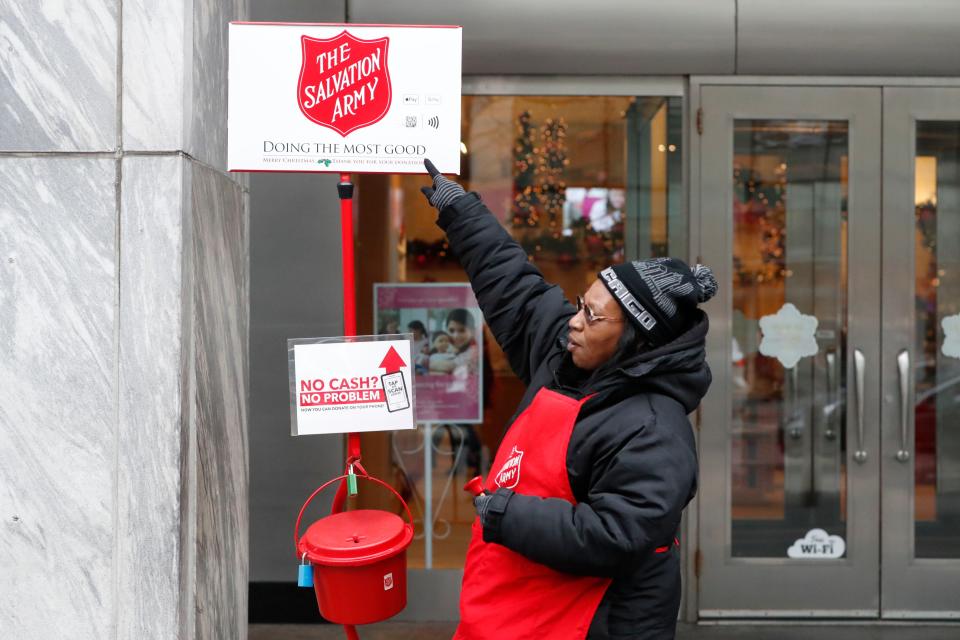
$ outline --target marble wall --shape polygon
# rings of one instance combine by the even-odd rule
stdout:
[[[248,0],[218,0],[205,2],[194,2],[192,21],[192,58],[187,71],[191,78],[189,104],[194,111],[194,116],[188,119],[185,134],[184,149],[193,157],[211,166],[226,167],[226,126],[210,127],[207,123],[225,121],[227,109],[227,65],[228,23],[240,16],[249,16]],[[247,174],[227,174],[230,179],[245,185]]]
[[[109,0],[5,3],[0,25],[5,53],[0,59],[0,417],[0,639],[165,639],[246,638],[248,557],[247,346],[249,308],[247,179],[225,173],[227,21],[248,19],[247,0],[185,0],[169,3]]]
[[[180,501],[183,490],[180,457],[190,449],[183,444],[184,431],[189,432],[189,413],[182,410],[182,397],[190,394],[189,362],[190,346],[185,340],[184,319],[189,317],[191,306],[184,302],[184,176],[186,162],[178,156],[125,157],[122,162],[120,217],[120,290],[117,490],[117,552],[115,557],[119,596],[117,616],[118,638],[174,638],[178,632],[182,551]],[[142,580],[144,574],[165,576],[163,580]]]
[[[117,223],[115,194],[116,162],[110,159],[24,158],[0,157],[0,520],[0,568],[0,638],[45,638],[82,639],[110,637],[116,598],[113,581],[115,530],[117,347]],[[68,623],[53,630],[55,620]]]
[[[240,638],[246,635],[248,579],[248,453],[247,449],[248,347],[248,220],[244,193],[220,173],[194,163],[192,170],[192,192],[193,236],[191,245],[195,282],[193,288],[194,319],[193,330],[196,388],[195,403],[197,450],[197,503],[196,629],[198,638]]]
[[[117,66],[118,0],[73,0],[67,3],[41,2],[3,2],[0,29],[3,52],[0,63],[0,151],[98,151],[115,149],[117,145]]]
[[[123,56],[121,101],[123,142],[126,150],[175,150],[184,148],[184,115],[188,105],[189,96],[188,89],[192,81],[192,72],[188,75],[185,61],[190,50],[186,45],[189,25],[186,19],[188,2],[158,2],[154,0],[123,0],[122,38]]]

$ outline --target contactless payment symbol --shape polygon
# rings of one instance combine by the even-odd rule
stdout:
[[[380,121],[391,108],[392,90],[387,61],[389,37],[365,40],[344,31],[338,35],[325,39],[302,36],[302,64],[297,93],[298,106],[305,117],[317,124],[331,129],[345,137],[353,131]]]
[[[520,477],[520,466],[524,452],[520,450],[514,445],[508,457],[495,477],[495,482],[499,488],[504,488],[513,489],[518,485]]]
[[[381,377],[382,386],[385,394],[388,412],[400,411],[411,407],[403,373],[399,370],[408,366],[392,345],[378,368],[385,368],[385,372]]]

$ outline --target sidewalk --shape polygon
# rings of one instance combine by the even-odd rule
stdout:
[[[677,640],[957,640],[960,636],[960,625],[947,626],[887,625],[739,625],[691,625],[681,624],[678,628]],[[407,623],[395,622],[366,626],[358,629],[361,640],[450,640],[455,628],[455,623]],[[250,625],[249,640],[344,640],[345,636],[341,627],[330,625]]]

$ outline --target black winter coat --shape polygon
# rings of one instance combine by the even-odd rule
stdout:
[[[683,510],[697,490],[697,461],[695,441],[687,415],[695,409],[710,385],[711,375],[705,360],[706,315],[700,312],[691,329],[672,343],[641,354],[599,380],[588,381],[588,374],[574,366],[566,349],[567,323],[575,311],[558,286],[546,283],[536,267],[475,194],[469,193],[441,211],[439,222],[468,275],[487,323],[527,390],[511,424],[543,386],[579,398],[592,393],[579,414],[568,447],[566,466],[577,505],[561,499],[544,499],[500,489],[492,496],[483,540],[499,544],[561,572],[613,578],[592,622],[588,639],[674,638],[681,592],[679,549],[674,543]],[[657,554],[655,548],[669,546],[670,552]]]

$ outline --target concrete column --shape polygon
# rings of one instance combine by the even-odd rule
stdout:
[[[0,637],[21,639],[246,638],[248,553],[248,192],[246,178],[225,173],[227,21],[248,18],[247,0],[74,0],[68,3],[22,2],[5,6],[0,76],[0,412],[0,567]]]

